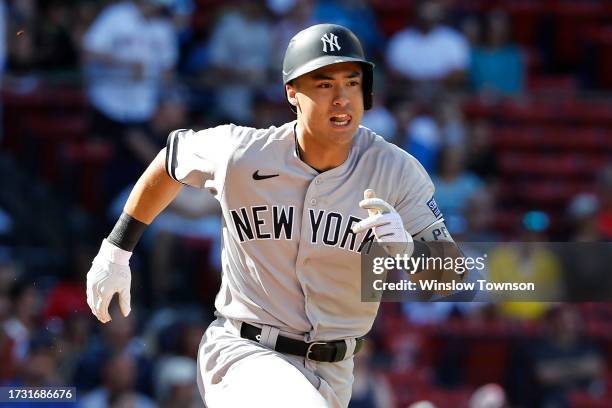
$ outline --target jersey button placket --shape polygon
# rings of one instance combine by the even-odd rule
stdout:
[[[319,185],[323,182],[322,181],[320,178],[316,178],[315,177],[314,184],[318,186]],[[312,206],[316,206],[317,202],[318,201],[314,198],[313,197],[310,201],[310,203]]]

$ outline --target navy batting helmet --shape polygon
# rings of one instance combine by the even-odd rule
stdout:
[[[363,87],[364,109],[368,110],[372,107],[373,93],[373,63],[366,60],[360,41],[348,28],[334,24],[318,24],[303,30],[296,34],[290,41],[286,50],[283,62],[283,82],[286,84],[298,77],[328,65],[345,62],[356,62],[361,63],[363,72]],[[295,108],[292,104],[291,109],[295,112]]]

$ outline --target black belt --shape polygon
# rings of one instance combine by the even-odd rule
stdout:
[[[325,342],[313,342],[309,343],[278,335],[276,343],[275,350],[281,353],[296,355],[312,360],[320,362],[336,362],[341,361],[345,358],[347,349],[345,340],[341,340]],[[244,338],[258,342],[261,334],[262,329],[244,322],[241,325],[240,335]],[[356,338],[355,350],[353,354],[355,354],[364,346],[365,338]]]

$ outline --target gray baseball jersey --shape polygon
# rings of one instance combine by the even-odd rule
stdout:
[[[398,211],[408,232],[414,235],[441,219],[441,215],[433,199],[434,186],[426,172],[416,159],[367,128],[358,127],[348,158],[340,167],[320,173],[301,160],[296,150],[295,121],[282,126],[262,129],[225,125],[200,131],[178,130],[171,133],[168,139],[166,164],[169,175],[181,183],[210,190],[221,204],[223,216],[223,274],[221,288],[215,303],[217,310],[226,317],[278,327],[282,331],[306,335],[305,341],[340,339],[365,335],[371,328],[379,306],[376,302],[361,302],[360,280],[360,251],[368,248],[375,239],[372,230],[355,235],[351,230],[352,225],[369,216],[367,211],[358,207],[365,189],[371,188]]]

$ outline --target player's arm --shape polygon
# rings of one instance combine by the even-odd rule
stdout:
[[[92,263],[92,267],[87,275],[87,302],[92,312],[101,322],[105,323],[111,320],[108,310],[109,305],[115,293],[119,293],[119,304],[124,317],[130,313],[130,296],[131,274],[129,266],[129,260],[135,247],[146,228],[154,219],[176,196],[183,185],[173,179],[166,173],[165,162],[165,149],[159,153],[136,183],[126,203],[122,214],[107,238],[103,240],[100,250]]]
[[[447,266],[464,265],[462,254],[450,235],[441,219],[434,222],[413,237],[405,228],[401,217],[395,208],[381,198],[377,198],[372,190],[365,190],[364,199],[358,204],[369,211],[369,217],[354,225],[353,230],[356,234],[372,228],[377,241],[391,257],[417,257],[424,261],[419,269],[411,272],[411,280],[434,280],[446,282],[465,279],[466,273],[462,268],[459,274],[455,269]],[[437,262],[429,261],[435,259],[439,260]]]
[[[139,179],[132,190],[124,207],[124,213],[146,224],[150,224],[157,215],[169,205],[179,192],[183,185],[170,177],[166,170],[165,163],[166,152],[164,148],[155,158]]]
[[[454,241],[447,228],[443,220],[438,220],[414,236],[415,248],[414,252],[411,256],[416,257],[420,256],[424,259],[437,260],[441,260],[444,262],[429,262],[429,264],[412,274],[413,280],[436,280],[442,282],[449,282],[453,280],[458,280],[462,281],[466,279],[468,272],[463,261],[464,256]],[[455,268],[448,267],[444,269],[444,265],[453,265]]]

